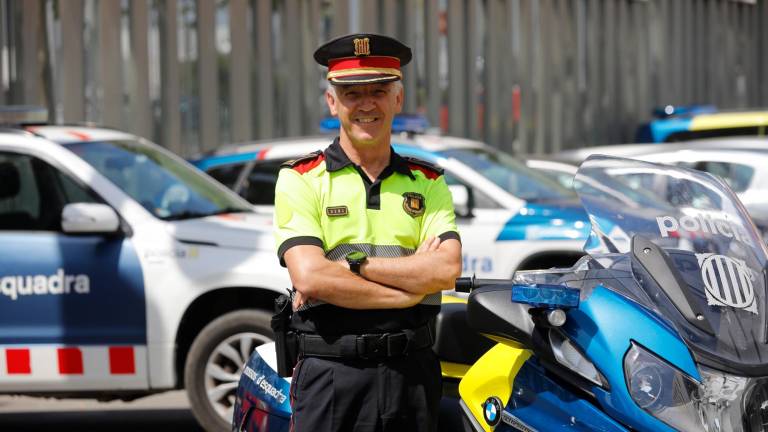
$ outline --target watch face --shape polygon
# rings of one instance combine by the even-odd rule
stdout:
[[[367,254],[363,252],[358,251],[354,251],[346,255],[346,259],[348,260],[357,261],[363,260],[367,258]]]

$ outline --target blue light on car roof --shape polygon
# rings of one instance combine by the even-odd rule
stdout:
[[[48,111],[46,108],[37,106],[17,105],[0,106],[0,124],[12,124],[16,125],[23,124],[39,124],[46,123],[48,119]]]
[[[580,291],[577,289],[567,287],[563,285],[541,284],[514,284],[512,288],[512,301],[518,303],[523,303],[528,304],[534,307],[551,308],[573,308],[578,307]]]
[[[429,129],[430,127],[429,121],[423,116],[416,114],[402,114],[394,117],[392,127],[392,133],[399,133],[405,132],[409,133],[423,133]],[[338,132],[340,125],[338,118],[334,117],[326,117],[320,121],[320,128],[321,132],[328,133]]]

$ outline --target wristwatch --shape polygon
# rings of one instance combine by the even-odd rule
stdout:
[[[345,257],[349,265],[351,271],[356,274],[360,275],[360,269],[362,265],[367,259],[367,254],[363,252],[359,251],[355,251],[348,253]]]

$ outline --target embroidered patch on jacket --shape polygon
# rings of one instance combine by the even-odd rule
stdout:
[[[404,199],[403,204],[404,209],[409,215],[413,217],[417,217],[423,214],[425,210],[425,200],[423,195],[416,193],[412,192],[408,192],[403,194]]]
[[[331,217],[344,216],[348,215],[348,210],[347,206],[343,205],[343,206],[326,207],[326,212],[327,216]]]

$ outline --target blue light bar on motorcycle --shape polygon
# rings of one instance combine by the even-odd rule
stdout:
[[[580,290],[567,287],[563,285],[539,284],[514,284],[512,288],[512,302],[528,304],[534,307],[545,308],[573,308],[578,307],[580,298]]]
[[[425,133],[430,127],[429,121],[423,116],[415,114],[402,114],[394,117],[392,127],[392,133],[400,133],[404,132],[409,133]],[[320,121],[320,130],[324,133],[329,133],[338,132],[340,125],[338,118],[334,117],[326,117]]]

